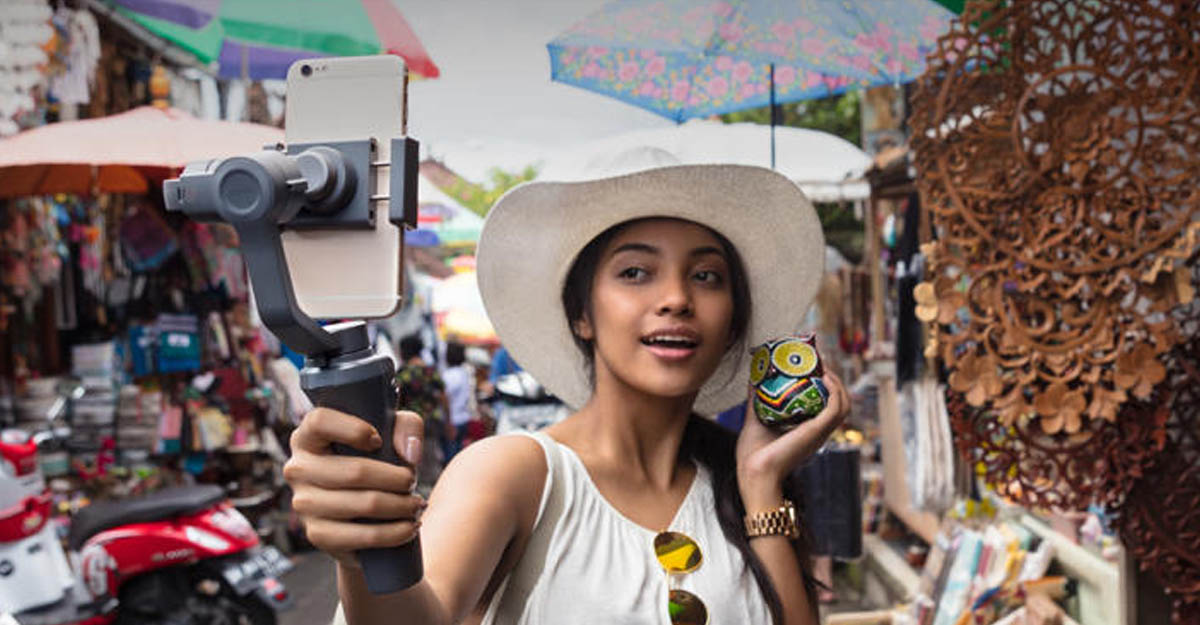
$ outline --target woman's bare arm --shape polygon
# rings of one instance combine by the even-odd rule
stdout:
[[[744,425],[737,444],[737,478],[743,503],[748,514],[779,508],[783,498],[782,485],[784,477],[818,450],[849,412],[849,398],[839,378],[828,371],[823,381],[829,390],[829,399],[825,408],[820,414],[782,435],[770,430],[756,419],[752,407],[748,406]],[[782,536],[763,536],[750,539],[751,548],[763,564],[782,603],[785,625],[817,625],[817,608],[811,604],[804,585],[803,568],[811,564],[800,562],[787,538]]]
[[[365,625],[406,623],[444,625],[460,622],[478,604],[504,553],[515,538],[529,534],[536,515],[547,470],[543,454],[537,442],[524,437],[495,437],[472,445],[459,454],[443,472],[419,521],[425,576],[417,585],[403,591],[382,596],[370,594],[352,552],[365,546],[384,546],[406,542],[407,536],[390,537],[381,527],[348,522],[348,515],[330,512],[337,505],[361,506],[361,500],[403,497],[393,493],[346,488],[345,458],[321,453],[332,442],[350,443],[370,437],[359,430],[363,421],[326,410],[299,439],[305,447],[295,451],[288,474],[301,503],[298,509],[305,518],[311,541],[337,559],[339,590],[344,615],[349,625]],[[399,469],[382,463],[356,458],[357,469],[381,469],[371,484],[379,484],[383,471]]]
[[[815,606],[811,605],[804,584],[803,569],[787,537],[776,535],[755,537],[750,540],[750,546],[764,566],[781,601],[785,625],[817,625]],[[751,514],[777,508],[783,498],[782,489],[765,488],[755,493],[743,488],[743,499],[747,512]]]

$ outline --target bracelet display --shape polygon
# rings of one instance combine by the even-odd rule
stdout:
[[[800,535],[796,512],[794,505],[790,500],[784,499],[782,504],[777,508],[766,511],[748,514],[743,518],[748,539],[762,536],[781,535],[794,540]]]

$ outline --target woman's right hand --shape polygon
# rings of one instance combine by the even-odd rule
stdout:
[[[283,474],[293,491],[292,506],[304,522],[308,541],[346,566],[359,568],[354,552],[363,548],[399,546],[416,537],[426,501],[413,492],[416,482],[415,468],[419,465],[424,422],[414,413],[400,410],[396,415],[393,444],[407,464],[400,466],[369,458],[333,455],[330,445],[339,443],[367,452],[378,450],[383,441],[376,429],[364,420],[328,408],[317,408],[307,413],[291,437],[291,457],[284,467]],[[358,523],[355,519],[374,519],[377,523]]]

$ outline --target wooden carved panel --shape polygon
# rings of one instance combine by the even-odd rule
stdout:
[[[1143,569],[1152,571],[1173,598],[1175,623],[1200,623],[1200,304],[1195,303],[1175,315],[1181,319],[1182,330],[1190,338],[1179,344],[1167,355],[1168,377],[1161,389],[1169,397],[1170,415],[1159,452],[1150,459],[1140,476],[1129,482],[1113,481],[1113,492],[1124,492],[1124,499],[1116,503],[1115,525],[1123,543]],[[1195,273],[1200,275],[1200,268],[1192,260]]]
[[[913,102],[912,141],[924,205],[940,238],[928,249],[931,269],[923,312],[933,331],[936,353],[955,372],[950,383],[975,408],[987,408],[1007,427],[1035,422],[1043,433],[1064,439],[1096,430],[1089,420],[1116,421],[1121,406],[1132,399],[1146,401],[1166,374],[1160,359],[1180,338],[1168,311],[1186,298],[1179,285],[1188,282],[1183,262],[1200,243],[1200,169],[1200,23],[1195,2],[1034,0],[1027,2],[974,1],[943,37],[916,89]]]
[[[950,372],[950,409],[957,447],[998,491],[1026,506],[1071,510],[1100,502],[1115,512],[1121,538],[1143,567],[1153,571],[1175,598],[1176,622],[1200,622],[1200,306],[1193,301],[1200,275],[1196,257],[1200,236],[1200,0],[971,0],[939,44],[913,94],[912,143],[922,201],[939,239],[923,247],[930,273],[915,293],[918,316],[930,326],[928,356],[941,358]]]

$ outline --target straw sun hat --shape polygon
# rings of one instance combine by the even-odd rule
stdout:
[[[489,318],[514,359],[550,391],[575,410],[588,401],[592,391],[585,359],[574,343],[561,300],[564,283],[574,259],[590,241],[610,227],[631,220],[656,217],[677,218],[704,225],[726,237],[738,251],[748,276],[752,310],[744,345],[751,346],[797,331],[817,290],[824,266],[824,237],[814,208],[794,182],[766,168],[732,165],[682,165],[668,152],[644,147],[590,168],[586,180],[570,182],[531,182],[515,188],[501,198],[487,216],[477,248],[479,286]],[[727,353],[698,396],[693,408],[702,415],[713,415],[746,399],[748,378],[747,349],[736,346]]]

